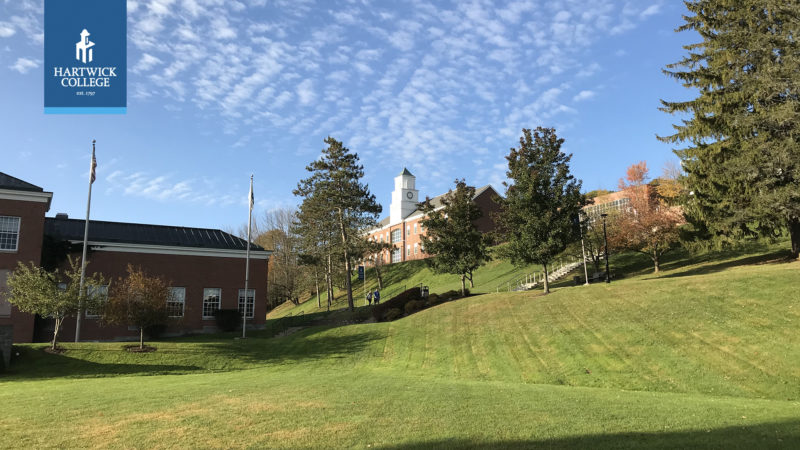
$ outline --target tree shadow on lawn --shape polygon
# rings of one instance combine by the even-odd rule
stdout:
[[[69,356],[69,352],[62,354],[54,354],[45,352],[45,348],[36,348],[27,347],[19,349],[19,354],[5,372],[0,373],[0,381],[25,380],[67,377],[84,378],[143,374],[148,375],[183,374],[204,369],[195,365],[166,364],[102,363],[84,360]],[[117,351],[121,353],[126,351],[120,347]]]
[[[122,349],[122,343],[119,347],[109,346],[102,347],[88,345],[84,348],[72,346],[63,354],[45,353],[44,348],[20,347],[20,356],[13,361],[9,370],[0,375],[0,381],[65,377],[97,377],[127,375],[150,375],[183,374],[197,372],[242,370],[270,364],[293,363],[343,357],[351,353],[356,353],[373,341],[384,337],[376,333],[366,332],[343,335],[333,335],[318,339],[313,336],[329,327],[315,327],[290,337],[271,339],[255,338],[243,340],[226,339],[222,340],[216,339],[205,342],[194,340],[186,345],[173,345],[160,347],[156,352],[135,354],[127,353]],[[132,362],[100,362],[84,359],[79,356],[89,353],[101,353],[110,359],[125,358]],[[159,348],[159,342],[150,343]]]
[[[432,441],[385,447],[405,450],[435,448],[474,449],[496,448],[515,449],[548,448],[635,449],[643,448],[654,449],[699,448],[751,449],[756,448],[800,448],[800,421],[793,420],[789,421],[691,431],[634,433],[600,434],[551,439],[508,441],[484,441],[459,439]]]
[[[780,250],[767,253],[731,259],[711,264],[706,263],[720,258],[714,258],[710,256],[705,261],[695,265],[685,270],[661,276],[654,276],[645,279],[673,278],[708,274],[720,272],[735,267],[751,265],[780,264],[792,262],[790,258],[790,251],[786,250]],[[665,270],[679,269],[681,266],[681,261],[673,261],[661,267]]]
[[[320,360],[339,357],[359,352],[374,341],[383,339],[384,335],[374,332],[361,332],[343,335],[330,335],[315,339],[314,335],[335,327],[320,326],[307,329],[290,336],[270,339],[252,339],[210,343],[206,345],[201,345],[194,351],[214,357],[230,357],[241,363],[248,364],[294,363]]]

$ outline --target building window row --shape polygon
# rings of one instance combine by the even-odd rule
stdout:
[[[167,301],[167,309],[169,317],[177,318],[184,317],[185,312],[186,294],[186,287],[171,287],[169,297]],[[202,319],[213,319],[215,311],[220,310],[221,300],[221,288],[204,288],[203,291]],[[246,308],[247,318],[254,318],[255,289],[247,289],[247,297],[245,302],[245,289],[239,289],[238,296],[238,310],[241,313],[246,303]],[[108,286],[89,286],[87,289],[87,296],[96,300],[105,301],[108,297]],[[87,308],[85,311],[85,318],[100,318],[100,312],[95,308]]]
[[[584,211],[588,217],[593,217],[609,211],[627,211],[630,207],[630,198],[622,198],[613,201],[597,205],[591,205],[584,208]]]
[[[20,217],[4,216],[0,216],[0,251],[18,251],[18,245],[20,225]]]

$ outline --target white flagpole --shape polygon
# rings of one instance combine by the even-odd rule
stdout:
[[[248,297],[249,271],[249,259],[251,236],[251,231],[252,213],[254,201],[253,186],[253,175],[251,174],[250,184],[249,199],[248,198],[249,206],[247,234],[246,261],[245,286],[244,293],[243,315],[242,338],[246,338],[246,321]],[[253,306],[255,310],[255,304]]]
[[[95,170],[96,166],[95,151],[95,139],[92,142],[92,159],[90,165],[90,177],[88,193],[86,218],[85,223],[84,236],[81,263],[81,273],[79,285],[79,295],[80,297],[77,317],[76,321],[75,338],[76,343],[80,341],[80,335],[83,312],[83,304],[86,262],[89,224],[92,185],[95,180]]]

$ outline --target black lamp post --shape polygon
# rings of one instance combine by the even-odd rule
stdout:
[[[603,220],[604,244],[605,250],[604,248],[605,270],[605,279],[606,283],[610,283],[609,261],[608,246],[607,240],[606,221],[607,213],[602,213],[601,216]]]

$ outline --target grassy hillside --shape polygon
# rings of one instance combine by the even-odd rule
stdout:
[[[382,295],[384,300],[404,290],[421,284],[429,287],[431,293],[440,293],[461,288],[460,279],[457,275],[433,273],[422,260],[387,265],[382,269],[384,285]],[[474,288],[469,289],[474,293],[487,293],[508,290],[508,286],[515,286],[517,281],[535,272],[540,275],[542,268],[536,264],[523,267],[516,267],[507,260],[496,258],[474,272]],[[290,303],[285,303],[269,313],[268,318],[278,318],[289,314],[310,313],[327,310],[326,297],[323,290],[322,295],[322,308],[317,308],[316,296],[296,306]],[[353,296],[358,307],[365,305],[365,292],[376,290],[378,285],[375,270],[371,268],[366,271],[366,282],[353,278]],[[331,309],[339,309],[347,306],[345,292],[336,289],[336,296]]]
[[[666,448],[708,445],[727,448],[800,447],[800,290],[800,263],[779,263],[781,253],[767,253],[672,266],[658,277],[643,273],[605,285],[564,287],[545,297],[536,292],[487,294],[443,304],[395,322],[329,328],[313,327],[283,338],[239,340],[203,337],[158,343],[159,351],[151,354],[120,353],[121,344],[66,344],[70,351],[60,356],[42,353],[40,345],[22,346],[14,371],[0,380],[0,446],[136,446],[274,447],[371,446],[406,448],[429,447],[594,447],[635,448],[643,445]]]

